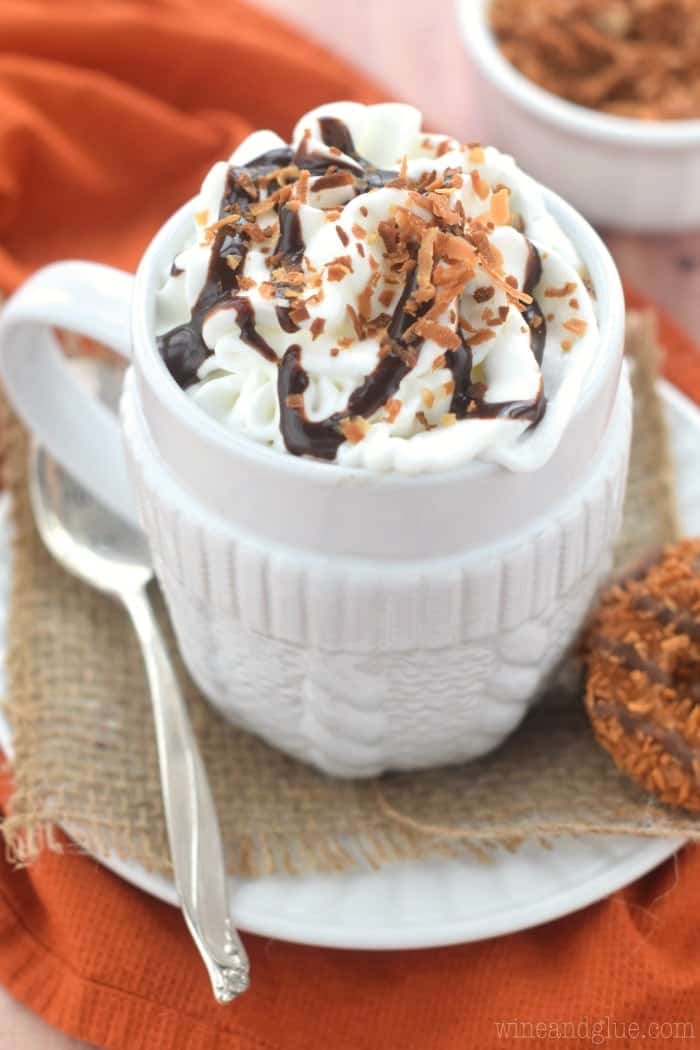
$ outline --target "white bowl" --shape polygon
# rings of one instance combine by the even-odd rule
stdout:
[[[675,232],[700,227],[700,120],[644,121],[601,113],[561,99],[527,79],[503,56],[491,31],[488,18],[489,0],[457,0],[457,12],[472,73],[472,126],[474,137],[514,155],[522,169],[559,193],[595,224],[633,231]]]

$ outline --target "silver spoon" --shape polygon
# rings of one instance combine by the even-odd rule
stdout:
[[[65,569],[105,593],[120,599],[129,613],[141,646],[150,688],[156,732],[162,790],[171,856],[182,912],[208,972],[217,1002],[228,1003],[248,989],[249,967],[247,954],[230,918],[222,840],[211,792],[184,702],[146,591],[154,573],[145,537],[95,499],[48,455],[43,448],[34,446],[31,452],[29,478],[31,499],[37,528],[48,550]]]

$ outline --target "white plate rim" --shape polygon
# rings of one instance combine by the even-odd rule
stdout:
[[[233,919],[240,929],[263,936],[316,946],[357,950],[403,950],[448,946],[521,931],[563,917],[600,900],[647,873],[674,854],[684,844],[682,839],[599,837],[601,855],[605,854],[605,843],[623,843],[630,848],[622,857],[614,857],[590,876],[543,898],[492,911],[438,921],[432,918],[421,924],[420,915],[412,921],[389,922],[384,925],[359,921],[319,922],[303,915],[284,915],[284,900],[280,911],[260,905],[266,891],[281,900],[285,893],[285,879],[281,877],[231,881]],[[403,880],[414,870],[450,866],[454,873],[464,868],[464,895],[469,893],[468,858],[435,859],[423,862],[406,862],[387,866],[376,872],[362,871],[323,876],[294,876],[295,887],[318,882],[345,884],[355,879],[390,881],[398,873]],[[174,906],[178,903],[174,884],[168,879],[148,872],[140,865],[112,854],[89,854],[118,877],[150,895]],[[661,399],[700,434],[700,410],[687,396],[667,381],[659,380]],[[0,707],[0,747],[8,757],[12,757],[12,732]],[[566,842],[556,841],[542,852],[543,858],[551,859],[553,851],[566,850]],[[508,864],[512,857],[503,851],[494,862]]]

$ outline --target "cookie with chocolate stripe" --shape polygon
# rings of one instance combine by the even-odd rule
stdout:
[[[622,771],[665,803],[700,812],[700,539],[687,539],[667,548],[648,565],[612,586],[604,595],[587,633],[585,644],[587,671],[585,702],[596,737]]]

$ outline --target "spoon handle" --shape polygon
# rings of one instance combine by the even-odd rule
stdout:
[[[247,989],[249,977],[249,965],[246,951],[230,918],[223,846],[212,795],[182,694],[145,588],[122,593],[122,599],[132,619],[142,650],[151,692],[158,751],[162,792],[174,875],[184,917],[209,973],[216,999],[221,1003],[229,1002]]]

